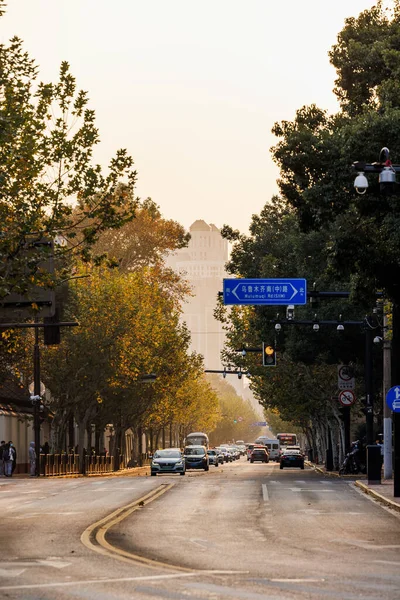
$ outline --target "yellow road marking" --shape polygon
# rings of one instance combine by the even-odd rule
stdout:
[[[149,559],[133,553],[125,551],[110,544],[106,539],[106,535],[109,529],[133,513],[161,496],[171,488],[174,484],[164,484],[144,496],[125,506],[118,509],[109,515],[89,526],[81,535],[81,541],[86,547],[103,555],[110,556],[124,562],[139,562],[148,566],[184,572],[197,572],[197,570],[168,564],[160,561]]]

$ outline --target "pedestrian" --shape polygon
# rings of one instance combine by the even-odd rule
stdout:
[[[4,468],[6,477],[12,477],[13,472],[15,469],[17,455],[15,447],[12,441],[8,441],[10,442],[4,446],[3,451]]]
[[[6,444],[4,440],[2,440],[0,446],[0,477],[2,477],[5,475],[4,468],[3,450],[4,450]]]
[[[48,453],[49,455],[50,451],[49,443],[46,441],[43,446],[43,454],[47,455]]]
[[[31,441],[33,442],[30,442],[29,453],[30,473],[31,478],[36,476],[36,457],[35,442]]]

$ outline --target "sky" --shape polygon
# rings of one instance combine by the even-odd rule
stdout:
[[[187,229],[197,218],[220,227],[225,223],[246,234],[253,214],[258,214],[278,189],[276,182],[279,173],[269,151],[278,140],[270,133],[274,122],[293,119],[298,108],[314,103],[332,113],[339,109],[333,92],[335,72],[328,59],[328,51],[336,41],[345,19],[373,6],[376,0],[284,0],[113,0],[8,0],[7,14],[0,20],[0,42],[5,44],[14,34],[23,39],[26,49],[39,66],[39,81],[56,81],[61,61],[68,61],[80,89],[87,89],[102,141],[96,150],[95,159],[105,167],[118,148],[126,148],[133,157],[138,174],[136,193],[141,198],[151,197],[159,206],[164,218],[176,220]]]

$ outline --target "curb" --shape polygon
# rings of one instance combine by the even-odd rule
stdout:
[[[32,477],[28,474],[23,473],[13,476],[13,479],[25,479],[44,480],[48,480],[70,478],[81,478],[115,476],[137,476],[148,475],[150,472],[150,466],[145,466],[141,467],[135,467],[124,469],[117,471],[113,471],[97,473],[79,474],[78,473],[61,475],[40,475],[40,477]]]
[[[355,486],[361,489],[365,493],[373,497],[382,504],[400,513],[400,504],[385,497],[378,492],[370,488],[361,481],[355,481]]]
[[[305,464],[310,467],[314,469],[317,472],[327,476],[336,478],[353,480],[356,477],[363,478],[361,479],[366,479],[366,475],[354,474],[344,475],[340,475],[338,472],[334,471],[326,471],[325,469],[307,461],[306,460]]]

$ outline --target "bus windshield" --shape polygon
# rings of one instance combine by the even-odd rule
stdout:
[[[188,446],[198,445],[205,446],[207,449],[209,446],[209,440],[207,434],[200,432],[195,432],[187,435],[185,441],[185,445]]]

